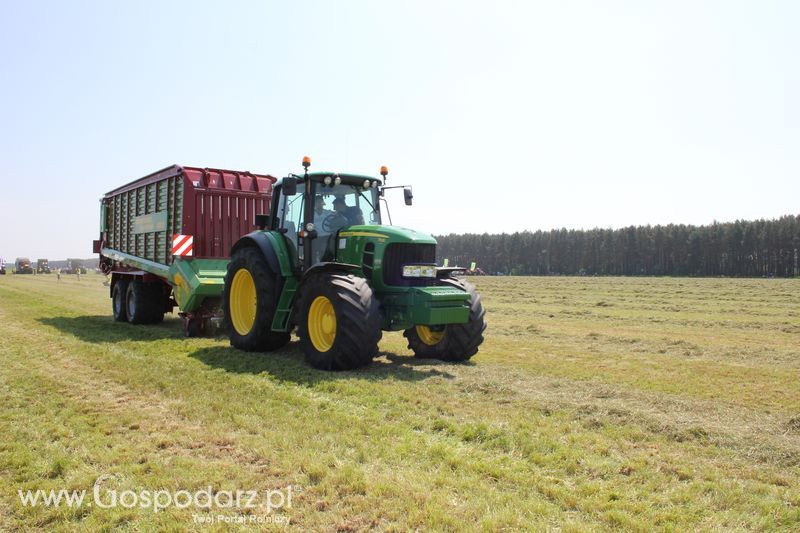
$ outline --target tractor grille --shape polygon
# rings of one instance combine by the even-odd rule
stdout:
[[[383,260],[383,280],[386,285],[397,286],[430,286],[436,284],[436,279],[426,278],[402,278],[402,269],[404,265],[413,264],[435,264],[435,244],[392,243],[388,245],[385,250]]]

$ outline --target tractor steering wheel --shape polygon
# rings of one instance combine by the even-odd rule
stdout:
[[[321,225],[323,230],[327,233],[331,233],[348,224],[348,221],[346,217],[340,213],[334,212],[324,218]]]

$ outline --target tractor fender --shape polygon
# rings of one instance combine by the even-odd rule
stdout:
[[[340,271],[346,273],[350,273],[358,270],[362,267],[358,265],[338,262],[322,262],[314,265],[307,270],[302,276],[301,283],[305,281],[309,277],[319,272],[336,271]]]
[[[274,241],[270,238],[266,232],[260,231],[255,231],[240,238],[234,245],[231,250],[231,256],[239,249],[249,246],[255,246],[262,252],[271,270],[276,274],[280,274],[286,277],[287,273],[282,272],[281,266],[275,246]]]
[[[297,289],[297,294],[300,295],[304,289],[307,281],[316,274],[323,272],[337,272],[349,274],[357,271],[361,268],[359,265],[337,262],[321,262],[314,265],[304,272],[299,282]]]

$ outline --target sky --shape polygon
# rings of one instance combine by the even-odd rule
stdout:
[[[165,2],[23,2],[3,0],[0,21],[0,257],[88,257],[99,230],[99,198],[109,190],[170,164],[237,169],[280,176],[299,171],[303,155],[313,158],[312,170],[377,174],[381,164],[390,167],[389,185],[413,185],[414,206],[405,207],[399,190],[390,201],[393,223],[437,234],[682,223],[696,224],[800,214],[800,60],[800,2],[672,1],[319,2]]]

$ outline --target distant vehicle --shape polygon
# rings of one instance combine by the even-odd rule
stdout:
[[[50,274],[51,270],[49,267],[49,263],[48,259],[38,259],[36,269],[37,274]]]
[[[0,275],[6,275],[6,271],[5,260],[2,258],[0,258]]]
[[[81,259],[67,258],[67,267],[62,270],[62,274],[87,274],[87,269],[83,265]]]
[[[33,274],[34,272],[33,268],[32,268],[30,259],[21,257],[16,259],[15,266],[15,274]]]

